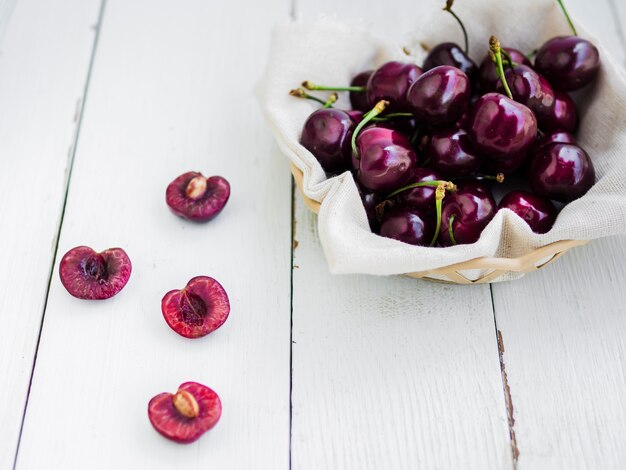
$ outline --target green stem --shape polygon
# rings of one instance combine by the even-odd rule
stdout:
[[[495,181],[499,183],[503,183],[505,179],[505,175],[502,173],[497,173],[496,175],[492,175],[474,174],[475,175],[462,176],[454,178],[454,181],[471,179],[480,181],[483,180],[490,180]]]
[[[443,184],[445,190],[446,189],[452,192],[456,191],[456,186],[452,182],[441,180],[434,180],[430,181],[424,181],[410,184],[400,188],[391,193],[387,197],[387,199],[391,198],[405,191],[416,188],[423,187],[438,187]]]
[[[496,61],[496,69],[498,76],[503,84],[505,90],[507,95],[510,99],[514,99],[505,77],[503,66],[500,42],[495,36],[491,36],[489,41],[490,47],[490,51],[493,55]]]
[[[443,10],[448,12],[453,16],[460,26],[462,30],[464,38],[464,51],[467,56],[469,47],[468,35],[465,27],[461,19],[456,15],[452,9],[453,1],[455,0],[447,0]]]
[[[333,103],[337,102],[338,96],[336,93],[332,93],[327,100],[324,105],[323,108],[332,108]]]
[[[289,92],[290,95],[299,98],[307,99],[315,101],[325,106],[326,102],[314,96],[308,94],[301,88],[297,88],[299,89],[294,89]]]
[[[557,0],[557,1],[565,16],[574,35],[577,36],[578,34],[574,25],[562,1],[563,0]]]
[[[442,213],[442,201],[445,195],[445,185],[441,185],[437,187],[436,198],[436,226],[434,234],[430,244],[430,247],[434,246],[436,242],[439,235],[441,225]]]
[[[360,158],[356,144],[356,139],[359,133],[364,126],[374,118],[384,111],[384,109],[389,105],[389,101],[381,100],[369,111],[364,115],[362,120],[357,126],[354,131],[352,135],[351,144],[353,152],[357,160]]]
[[[309,90],[332,91],[342,91],[357,92],[359,93],[367,91],[365,86],[353,86],[337,87],[325,86],[317,85],[307,80],[302,83],[303,87]]]
[[[450,239],[453,245],[457,245],[457,243],[454,236],[453,229],[453,223],[456,217],[453,213],[450,217],[449,221],[448,232]]]

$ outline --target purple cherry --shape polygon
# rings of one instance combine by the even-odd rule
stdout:
[[[526,222],[530,227],[533,232],[541,234],[548,232],[552,227],[556,219],[558,212],[553,203],[548,199],[542,198],[527,191],[519,190],[514,190],[504,196],[499,205],[499,209],[510,209]]]
[[[351,148],[350,144],[351,136],[355,126],[354,122],[346,112],[336,109],[324,109],[315,110],[307,119],[303,127],[300,142],[306,148],[314,155],[326,172],[333,173],[339,173],[350,168],[350,162]]]
[[[465,130],[453,127],[436,130],[431,134],[427,151],[427,157],[430,161],[430,165],[447,177],[452,178],[468,175],[478,170],[483,160],[474,147],[469,136]]]
[[[477,80],[478,68],[474,61],[467,55],[459,45],[449,42],[439,44],[430,50],[423,64],[422,70],[426,71],[442,65],[455,67],[463,71],[468,77],[473,84]]]
[[[466,110],[468,106],[470,95],[470,81],[466,74],[458,68],[449,66],[438,66],[422,74],[410,87],[407,94],[407,101],[411,111],[419,121],[423,121],[436,126],[442,126],[451,125],[458,121]]]
[[[371,107],[369,104],[366,93],[362,92],[350,91],[349,96],[352,107],[355,110],[359,110],[364,112],[368,111]],[[364,87],[367,86],[369,79],[373,72],[373,70],[368,70],[360,73],[355,76],[350,83],[350,86]]]
[[[402,208],[391,211],[383,218],[379,232],[381,236],[398,240],[412,245],[429,246],[434,234],[433,222],[428,218],[419,212],[408,208]]]
[[[593,81],[597,74],[600,67],[600,59],[598,50],[591,42],[577,36],[561,36],[552,38],[544,43],[536,54],[535,61],[535,69],[540,73],[555,87],[565,91],[571,91],[579,89]]]
[[[391,191],[404,185],[412,176],[417,164],[417,157],[408,138],[399,132],[391,129],[376,127],[370,127],[361,131],[356,138],[356,145],[357,153],[352,158],[353,168],[357,171],[356,178],[359,183],[370,191],[381,192]]]
[[[570,202],[584,195],[595,183],[595,171],[591,160],[586,152],[578,145],[563,143],[552,143],[539,148],[532,158],[529,171],[530,183],[532,190],[539,195],[562,202]]]
[[[479,71],[479,77],[481,89],[483,93],[486,93],[495,91],[497,85],[500,80],[496,71],[495,64],[488,53],[480,64]],[[509,55],[515,64],[522,65],[531,66],[532,64],[523,53],[516,49],[507,47],[503,47],[502,50],[509,54]]]
[[[415,80],[422,74],[422,70],[415,64],[392,61],[380,66],[370,77],[367,84],[366,96],[370,107],[374,105],[381,100],[385,100],[390,102],[389,111],[407,111],[406,93]]]
[[[403,206],[409,206],[425,214],[435,211],[435,195],[436,187],[428,186],[422,186],[401,192],[396,196],[396,200]],[[427,181],[436,181],[444,179],[439,174],[432,170],[424,168],[416,168],[412,178],[405,185]]]
[[[532,111],[523,104],[516,102],[501,94],[495,93],[488,93],[480,98],[474,106],[470,120],[469,134],[476,149],[490,157],[498,167],[501,163],[501,171],[510,173],[513,161],[518,167],[522,163],[528,149],[534,141],[537,131],[537,121]]]
[[[520,65],[513,68],[506,69],[505,78],[515,101],[519,102],[525,105],[533,111],[537,118],[547,116],[554,111],[555,103],[555,94],[549,83],[529,66],[524,65]],[[504,93],[504,84],[500,81],[496,86],[496,91],[500,93]]]
[[[548,114],[539,118],[539,127],[544,131],[558,131],[575,132],[578,125],[578,114],[576,105],[572,98],[566,93],[558,90],[554,90],[555,96],[555,105],[552,111]]]
[[[563,143],[576,144],[575,137],[571,133],[564,131],[556,131],[544,134],[540,137],[538,137],[532,147],[532,151],[536,152],[539,148],[552,143]]]
[[[381,201],[381,197],[377,194],[368,190],[357,184],[359,192],[368,220],[371,231],[375,231],[379,224],[377,215],[376,211],[376,207]]]
[[[443,202],[442,218],[439,239],[442,246],[449,246],[459,244],[468,244],[476,242],[483,230],[496,213],[496,203],[488,188],[483,183],[473,182],[464,185],[454,192],[446,196]]]

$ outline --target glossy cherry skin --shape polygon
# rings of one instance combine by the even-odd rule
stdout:
[[[364,188],[359,185],[358,187],[360,196],[367,216],[370,228],[373,231],[375,231],[379,225],[379,223],[376,211],[376,207],[381,201],[381,196]]]
[[[406,136],[392,129],[373,127],[361,131],[357,137],[356,141],[358,156],[353,155],[352,159],[353,167],[356,171],[356,179],[362,186],[371,191],[378,192],[390,192],[404,185],[413,176],[418,160],[409,140]]]
[[[482,162],[482,157],[475,149],[467,132],[462,129],[453,127],[436,130],[431,134],[427,151],[427,157],[429,160],[429,165],[440,172],[448,178],[453,178],[468,175],[478,170]]]
[[[555,104],[551,112],[546,115],[539,118],[539,127],[544,131],[564,131],[572,133],[575,132],[578,126],[578,114],[576,105],[572,98],[566,93],[558,90],[554,90],[555,98]]]
[[[382,99],[391,102],[386,111],[392,112],[403,111],[407,111],[408,106],[406,100],[407,91],[416,79],[422,74],[422,70],[415,64],[392,61],[384,64],[374,71],[368,80],[366,94],[368,103],[370,108]]]
[[[495,91],[497,84],[500,80],[496,72],[495,64],[490,57],[488,53],[482,61],[479,68],[479,79],[482,93],[486,93]],[[523,53],[518,50],[513,48],[505,47],[504,49],[511,57],[515,64],[531,66],[531,62],[526,57]],[[506,69],[509,66],[505,66]]]
[[[410,244],[414,245],[429,246],[434,235],[434,228],[433,223],[430,218],[415,210],[408,208],[399,208],[388,213],[382,220],[379,234],[384,237],[395,239]]]
[[[430,213],[435,210],[435,193],[436,187],[428,186],[423,186],[401,192],[396,197],[397,202],[403,206],[410,207],[424,214]],[[416,168],[413,176],[405,185],[427,181],[443,180],[442,176],[438,173],[432,170],[425,168]]]
[[[528,149],[534,141],[537,131],[537,121],[532,111],[527,107],[510,99],[503,95],[496,93],[488,93],[480,98],[474,106],[470,119],[469,134],[476,149],[488,156],[496,163],[501,163],[504,168],[513,161],[522,161]]]
[[[558,143],[553,143],[541,147],[532,157],[529,172],[529,180],[532,190],[539,195],[554,200],[567,203],[584,195],[595,183],[595,171],[591,160],[586,152],[580,147],[574,144]]]
[[[553,112],[555,105],[555,94],[548,81],[536,72],[530,66],[520,65],[512,69],[508,68],[505,73],[505,77],[512,94],[514,100],[525,105],[533,111],[538,119]],[[504,93],[504,84],[500,81],[496,86],[496,91],[500,93]]]
[[[533,232],[541,234],[548,232],[552,227],[556,219],[558,212],[554,204],[549,200],[523,190],[515,190],[506,194],[500,202],[499,209],[509,209],[514,212],[528,224]]]
[[[435,126],[444,126],[451,125],[459,120],[468,107],[470,95],[470,82],[468,76],[458,68],[450,66],[438,66],[422,74],[410,87],[407,94],[407,100],[410,110],[419,121]]]
[[[538,137],[532,147],[532,152],[537,151],[541,147],[553,143],[563,143],[576,144],[576,140],[574,136],[568,132],[564,131],[555,131],[553,132],[547,133],[540,137]]]
[[[349,97],[353,110],[359,110],[365,112],[370,110],[371,108],[365,92],[350,92]],[[369,71],[364,71],[356,75],[350,82],[350,86],[367,86],[368,81],[374,70],[367,70]]]
[[[490,191],[486,185],[477,182],[473,182],[460,187],[456,192],[446,195],[443,201],[442,218],[439,239],[442,246],[449,246],[454,245],[449,235],[449,226],[451,215],[455,216],[452,226],[453,235],[457,244],[468,244],[476,242],[483,230],[496,213],[496,204]]]
[[[544,43],[538,51],[535,57],[535,69],[541,74],[555,87],[564,91],[571,91],[579,89],[592,82],[597,75],[600,65],[600,59],[598,49],[590,42],[578,36],[561,36],[552,38]]]
[[[337,109],[318,109],[309,116],[303,127],[300,140],[301,144],[313,154],[327,173],[339,173],[350,168],[351,138],[355,125],[349,114]]]
[[[423,70],[427,71],[438,66],[444,65],[456,67],[464,72],[473,84],[478,78],[478,68],[475,62],[470,58],[467,55],[461,47],[455,43],[447,42],[439,44],[430,50],[423,64]]]

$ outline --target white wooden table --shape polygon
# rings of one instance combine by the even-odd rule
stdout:
[[[376,20],[374,31],[395,36],[408,30],[419,0],[276,0],[231,2],[139,0],[0,0],[0,413],[0,469],[290,469],[620,469],[626,468],[626,237],[603,239],[576,250],[546,270],[512,283],[465,287],[434,284],[400,277],[330,276],[316,234],[316,220],[293,192],[289,171],[262,119],[252,90],[264,66],[272,26],[278,22],[327,14]],[[175,445],[153,431],[147,418],[147,401],[158,392],[172,391],[185,380],[196,380],[217,390],[225,407],[219,426],[190,447]],[[201,273],[219,278],[231,296],[232,314],[223,328],[202,340],[190,341],[176,335],[165,324],[159,311],[162,294]],[[120,245],[129,253],[135,268],[127,288],[110,301],[89,303],[71,298],[58,281],[58,259],[71,247],[83,244],[99,249]],[[234,191],[225,212],[208,225],[192,225],[172,216],[164,205],[164,188],[176,175],[191,169],[228,177]],[[570,9],[625,62],[626,5],[620,0],[569,0]]]

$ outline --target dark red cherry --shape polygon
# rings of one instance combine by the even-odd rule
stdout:
[[[407,208],[402,208],[391,211],[383,218],[379,232],[381,236],[398,240],[412,245],[429,246],[434,235],[434,228],[432,219],[415,210]]]
[[[579,89],[590,83],[596,76],[600,67],[600,59],[598,49],[590,42],[578,36],[561,36],[552,38],[544,43],[538,51],[535,57],[535,69],[540,73],[555,87],[564,91],[571,91]]]
[[[171,211],[180,217],[197,222],[206,222],[211,220],[219,214],[224,208],[229,199],[230,193],[230,186],[227,180],[220,176],[203,177],[202,173],[191,171],[180,175],[170,183],[166,189],[166,202]]]
[[[464,185],[455,192],[447,195],[443,201],[442,217],[439,238],[441,245],[448,246],[459,244],[468,244],[476,242],[483,230],[496,213],[496,204],[488,187],[478,182],[472,182]]]
[[[444,126],[451,125],[459,120],[468,107],[470,95],[470,82],[466,74],[456,67],[446,66],[438,66],[422,74],[411,86],[407,94],[407,101],[411,111],[418,120],[436,126]]]
[[[501,164],[502,168],[495,168],[500,171],[511,172],[511,162],[518,162],[520,166],[528,149],[534,141],[537,131],[537,122],[535,116],[531,110],[523,104],[516,102],[501,94],[495,93],[489,93],[481,97],[474,106],[470,120],[469,134],[476,149],[491,158],[497,167]]]
[[[348,111],[344,111],[350,116],[355,125],[360,123],[364,116],[364,112],[359,110],[346,110]]]
[[[533,232],[542,234],[548,232],[552,227],[556,219],[558,212],[553,203],[549,200],[523,190],[515,190],[506,194],[500,202],[499,209],[509,209],[514,212],[528,224]]]
[[[430,50],[423,64],[423,70],[427,71],[436,67],[443,65],[455,67],[463,71],[468,77],[473,84],[478,78],[478,68],[476,64],[464,51],[459,45],[449,42],[439,44]]]
[[[417,164],[417,157],[408,138],[400,132],[391,129],[376,127],[370,127],[361,131],[356,138],[356,144],[358,155],[353,155],[352,159],[353,167],[357,172],[356,177],[357,181],[368,190],[376,192],[387,192],[403,186],[412,176]]]
[[[558,90],[554,90],[555,96],[555,105],[552,111],[548,114],[539,118],[539,127],[544,131],[564,131],[572,133],[576,131],[578,124],[578,114],[576,105],[572,98],[566,93]]]
[[[429,165],[440,172],[448,178],[453,178],[468,175],[478,170],[483,160],[474,147],[469,136],[465,130],[453,127],[435,130],[431,135],[427,152],[427,157],[429,160]]]
[[[358,110],[365,112],[371,109],[365,92],[357,92],[351,91],[349,94],[350,101],[353,109]],[[360,73],[355,76],[350,83],[350,86],[367,86],[369,79],[373,72],[373,70],[368,70]]]
[[[532,157],[529,173],[530,183],[532,190],[539,195],[562,202],[570,202],[584,195],[595,183],[595,171],[591,160],[586,152],[580,147],[574,144],[558,143],[553,143],[540,147]]]
[[[555,103],[555,94],[549,83],[529,66],[523,65],[519,65],[512,69],[508,68],[505,73],[506,80],[515,101],[519,102],[525,105],[533,111],[537,118],[547,116],[554,111]],[[503,94],[505,90],[503,84],[500,80],[496,86],[496,91]]]
[[[326,172],[333,173],[339,173],[350,168],[351,143],[351,136],[355,126],[354,122],[346,112],[336,109],[324,109],[315,110],[307,119],[303,127],[300,142],[306,148],[314,155]]]
[[[381,201],[381,196],[376,193],[370,191],[358,185],[359,194],[365,210],[368,220],[371,231],[375,231],[379,225],[379,223],[376,211],[376,207]]]
[[[571,134],[565,131],[555,131],[544,134],[540,137],[538,137],[532,147],[532,151],[536,151],[541,147],[553,143],[563,143],[576,144],[575,137]]]
[[[396,197],[397,202],[404,206],[413,208],[425,214],[434,211],[436,202],[435,197],[436,187],[428,186],[423,186],[401,192]],[[425,168],[416,168],[413,176],[405,185],[427,181],[432,181],[443,180],[440,174],[432,170]]]
[[[479,79],[482,93],[486,93],[495,91],[497,85],[500,80],[496,71],[495,64],[488,53],[480,64],[479,71]],[[530,66],[532,65],[523,53],[516,49],[507,47],[501,48],[510,55],[515,64]],[[508,66],[505,65],[505,71]]]
[[[370,108],[380,101],[385,100],[390,102],[390,106],[386,110],[390,112],[407,111],[408,106],[406,100],[407,91],[416,79],[422,74],[422,70],[415,64],[392,61],[384,64],[374,71],[368,80],[366,93],[368,102]]]

